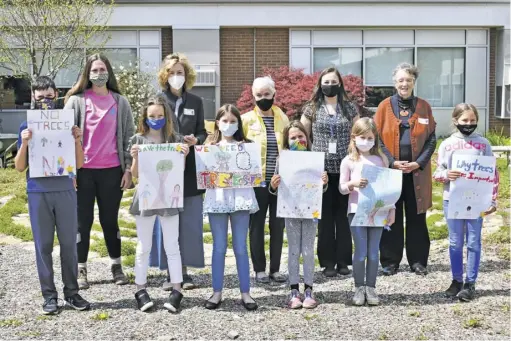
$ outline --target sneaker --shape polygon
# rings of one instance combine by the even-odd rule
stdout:
[[[149,295],[145,289],[141,289],[135,293],[135,298],[137,302],[137,308],[143,312],[153,307],[154,304],[151,299]]]
[[[474,283],[465,283],[462,290],[458,293],[457,297],[458,297],[460,301],[468,302],[474,299],[475,295],[475,287]]]
[[[459,282],[455,280],[452,280],[452,282],[450,286],[445,292],[445,294],[449,297],[456,297],[461,290],[462,290],[463,284],[462,282]]]
[[[337,267],[337,272],[341,275],[349,275],[351,272],[348,267],[347,265],[342,264],[338,264]]]
[[[53,315],[57,313],[58,313],[58,302],[57,298],[48,298],[50,299],[46,299],[42,307],[42,313],[45,315]]]
[[[337,276],[337,272],[334,266],[328,266],[324,268],[323,272],[324,276],[329,277],[335,277]]]
[[[185,274],[183,275],[183,279],[182,286],[183,290],[190,290],[196,288],[196,286],[191,276],[187,274]]]
[[[183,296],[179,291],[175,290],[173,290],[170,295],[169,298],[168,302],[164,303],[164,308],[168,310],[173,313],[177,313],[179,310],[181,301],[182,301]]]
[[[311,289],[309,288],[305,290],[304,296],[303,307],[306,309],[311,309],[315,308],[318,304],[314,297],[313,298],[313,293]]]
[[[290,294],[289,297],[288,304],[288,308],[293,309],[298,309],[302,307],[302,300],[301,300],[299,291],[295,289],[292,289]]]
[[[165,281],[162,285],[162,289],[165,291],[171,291],[173,288],[172,284],[169,281],[165,280]]]
[[[128,279],[127,278],[123,272],[121,264],[114,264],[111,266],[111,270],[114,282],[117,285],[124,285],[129,283]]]
[[[269,276],[270,279],[276,282],[282,283],[287,281],[287,276],[284,275],[277,271],[278,272],[271,273]]]
[[[365,303],[366,298],[365,295],[365,286],[359,286],[361,287],[356,287],[354,295],[352,301],[353,305],[360,306],[364,305]]]
[[[366,298],[368,305],[372,305],[375,306],[379,304],[379,299],[374,287],[366,287]]]
[[[421,275],[427,275],[428,272],[427,271],[426,267],[419,263],[416,263],[412,265],[412,271],[416,273],[414,274]]]
[[[90,286],[87,279],[87,268],[83,267],[79,267],[78,270],[78,279],[77,277],[78,286],[80,290],[88,289]]]
[[[256,282],[260,283],[264,283],[265,284],[270,283],[270,279],[268,275],[267,276],[265,272],[257,272],[255,277],[256,281]]]
[[[75,294],[75,295],[65,298],[66,303],[74,309],[79,311],[88,310],[90,307],[90,303],[84,299],[78,294]]]

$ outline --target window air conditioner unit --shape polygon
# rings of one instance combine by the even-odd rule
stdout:
[[[194,86],[215,86],[216,84],[216,73],[214,69],[198,69],[200,70],[196,70],[197,78]]]

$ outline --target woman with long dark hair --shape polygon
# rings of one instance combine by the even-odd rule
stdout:
[[[130,169],[132,161],[128,148],[129,140],[134,134],[134,124],[130,106],[126,98],[121,96],[116,79],[109,60],[101,54],[95,54],[88,57],[78,82],[67,94],[65,100],[65,109],[75,109],[75,122],[83,131],[84,164],[77,174],[78,232],[77,240],[78,246],[78,283],[81,290],[89,287],[86,264],[90,245],[90,233],[94,218],[94,206],[96,199],[99,210],[99,218],[111,263],[111,269],[114,282],[119,285],[127,284],[128,280],[123,272],[121,262],[121,238],[118,223],[118,214],[123,191],[131,186],[132,178]]]
[[[352,262],[352,244],[350,228],[347,216],[348,200],[348,195],[343,195],[338,191],[340,167],[341,161],[347,154],[352,126],[359,117],[355,106],[350,100],[345,90],[342,78],[338,70],[331,66],[321,72],[311,98],[305,106],[301,120],[312,140],[312,151],[325,152],[325,169],[328,173],[329,183],[327,191],[323,194],[322,207],[322,218],[319,222],[318,244],[317,249],[320,266],[324,268],[323,274],[328,277],[333,277],[338,274],[345,275],[350,273],[348,267]]]

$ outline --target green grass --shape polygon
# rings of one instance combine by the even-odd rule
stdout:
[[[438,225],[428,227],[429,232],[430,240],[437,240],[444,239],[448,237],[448,229],[446,224],[441,224],[443,225],[437,226]]]
[[[123,200],[122,202],[121,200],[120,206],[121,208],[125,208],[127,209],[131,206],[132,202],[131,200]]]
[[[429,227],[433,227],[436,223],[442,221],[442,220],[444,217],[444,215],[439,213],[435,213],[437,214],[430,215],[427,219],[427,224]]]
[[[134,267],[135,263],[135,255],[133,254],[134,255],[129,255],[122,257],[122,264],[127,267]]]
[[[211,228],[209,223],[204,223],[203,226],[203,232],[211,232]]]
[[[3,319],[5,320],[0,320],[0,327],[17,327],[23,324],[24,323],[20,320],[16,319]]]
[[[90,246],[90,251],[97,252],[100,257],[108,257],[108,252],[104,240],[102,236],[93,235],[91,238],[94,242]],[[136,251],[136,242],[130,241],[123,241],[121,245],[121,256],[126,257],[126,256],[135,255]]]
[[[470,328],[478,328],[482,327],[482,320],[478,318],[469,318],[463,322],[463,327],[467,329]]]
[[[120,232],[122,237],[135,238],[137,237],[137,231],[132,229],[120,229]]]
[[[125,220],[121,219],[119,219],[118,222],[119,226],[122,227],[136,230],[136,223],[134,222],[129,222]]]
[[[504,244],[509,243],[511,242],[510,231],[510,226],[508,225],[504,225],[506,226],[501,226],[498,230],[486,236],[486,241],[493,244]]]
[[[100,311],[91,316],[91,320],[92,319],[96,321],[102,321],[107,320],[110,318],[110,314],[106,311]]]

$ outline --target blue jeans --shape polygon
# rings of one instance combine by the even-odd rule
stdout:
[[[228,242],[228,221],[230,216],[232,236],[232,243],[235,256],[241,293],[249,293],[250,287],[249,261],[247,247],[247,238],[250,218],[249,211],[238,211],[231,213],[209,213],[209,219],[213,240],[212,263],[212,283],[214,292],[221,292],[223,288],[225,262],[225,258]]]
[[[459,282],[463,282],[463,248],[466,237],[467,249],[467,254],[466,277],[465,282],[470,283],[475,283],[478,275],[481,252],[481,234],[483,219],[479,218],[477,219],[446,219],[449,232],[449,252],[453,279]],[[448,206],[449,202],[444,200],[444,214],[447,218]],[[465,233],[466,226],[466,235]]]

